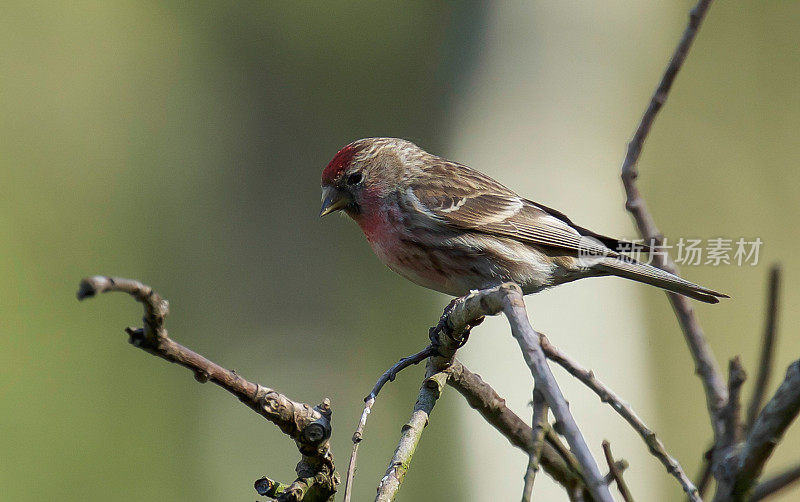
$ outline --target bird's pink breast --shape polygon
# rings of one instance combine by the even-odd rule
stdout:
[[[460,287],[454,287],[452,279],[453,271],[448,269],[446,257],[438,250],[418,242],[415,236],[407,232],[402,223],[402,216],[398,208],[392,207],[363,212],[356,219],[371,247],[380,260],[392,270],[404,277],[424,287],[456,296],[468,290]]]

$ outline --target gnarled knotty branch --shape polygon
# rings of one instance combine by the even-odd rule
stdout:
[[[262,487],[266,491],[270,491],[281,501],[323,501],[332,500],[339,481],[338,475],[335,471],[329,440],[331,432],[330,421],[330,401],[326,398],[323,403],[315,407],[304,403],[295,402],[279,392],[248,381],[232,371],[224,368],[170,339],[164,321],[169,311],[168,303],[148,286],[134,280],[101,276],[95,276],[84,279],[81,283],[77,295],[79,301],[103,292],[118,291],[128,293],[144,305],[143,328],[126,328],[133,345],[170,362],[176,363],[191,370],[200,383],[211,381],[234,395],[241,401],[260,415],[279,427],[281,431],[295,440],[302,457],[296,468],[298,478],[289,486],[263,478],[256,482],[256,488]]]
[[[763,467],[789,426],[796,418],[800,410],[800,359],[791,364],[787,370],[785,378],[774,395],[766,405],[757,418],[736,461],[736,467],[730,484],[731,494],[722,493],[718,500],[724,500],[727,494],[735,500],[743,500],[761,474]]]

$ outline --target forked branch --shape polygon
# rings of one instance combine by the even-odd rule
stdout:
[[[233,371],[224,368],[169,338],[164,322],[169,310],[168,302],[146,285],[134,280],[101,276],[94,276],[82,280],[77,296],[81,300],[94,296],[98,293],[117,291],[128,293],[144,305],[143,328],[126,328],[131,344],[165,360],[184,366],[193,372],[197,381],[202,383],[210,381],[228,391],[257,413],[279,427],[283,433],[294,439],[301,454],[301,460],[296,466],[297,479],[288,485],[265,478],[256,481],[255,488],[263,495],[267,495],[282,501],[332,501],[340,478],[335,471],[329,440],[331,434],[330,419],[331,413],[330,402],[326,397],[320,405],[314,406],[294,401],[277,391],[246,380]]]

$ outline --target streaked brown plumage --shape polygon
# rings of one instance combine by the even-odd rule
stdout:
[[[322,174],[323,200],[322,215],[342,209],[358,223],[378,257],[392,270],[420,285],[455,296],[506,281],[517,282],[526,294],[585,277],[613,275],[653,285],[709,303],[715,303],[725,295],[692,283],[644,263],[639,262],[618,252],[621,241],[598,234],[574,224],[564,214],[521,197],[493,179],[471,168],[430,154],[408,141],[391,138],[366,138],[352,143],[338,152]]]

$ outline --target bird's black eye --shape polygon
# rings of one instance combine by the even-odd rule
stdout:
[[[362,179],[362,175],[360,172],[356,172],[351,174],[347,177],[346,183],[349,185],[355,185],[359,183]]]

